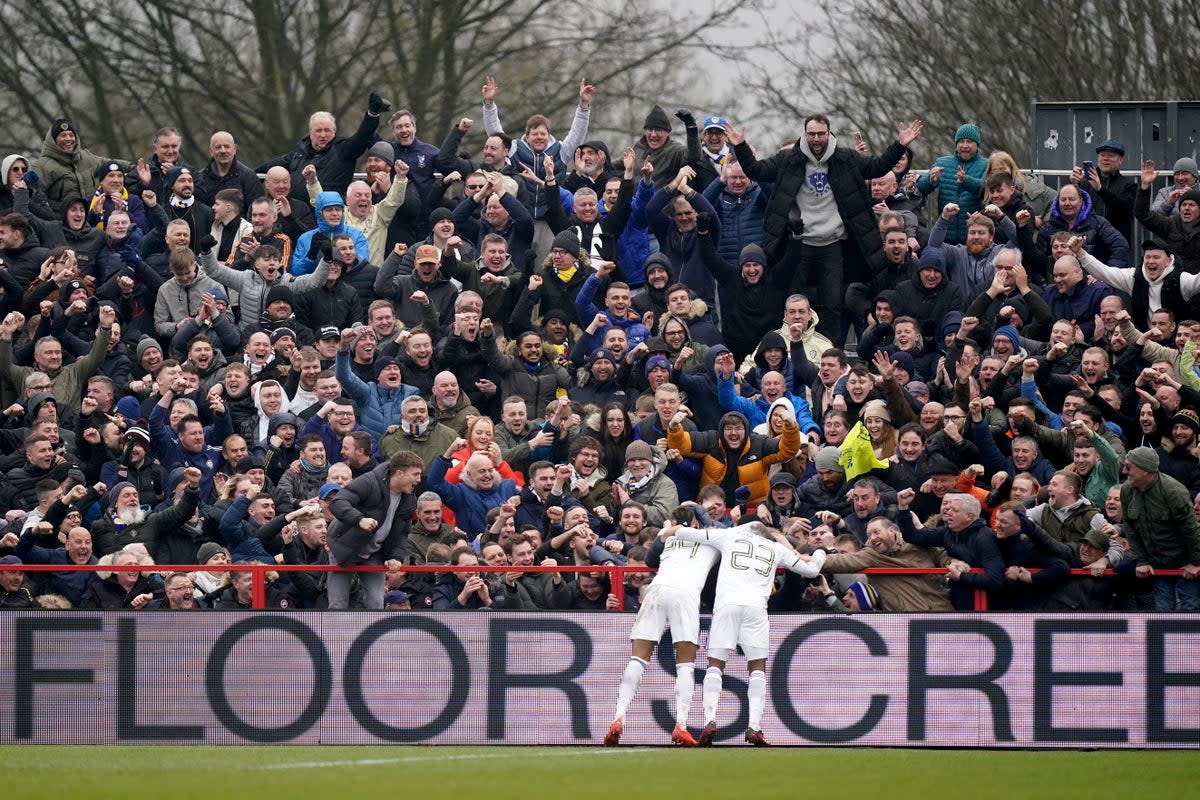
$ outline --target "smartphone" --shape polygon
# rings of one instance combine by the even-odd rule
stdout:
[[[1083,175],[1082,182],[1086,184],[1090,181],[1091,174],[1095,164],[1091,161],[1083,161],[1082,163]]]

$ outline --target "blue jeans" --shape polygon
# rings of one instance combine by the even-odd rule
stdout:
[[[1153,594],[1156,611],[1200,611],[1200,581],[1173,577],[1154,577],[1153,582]]]

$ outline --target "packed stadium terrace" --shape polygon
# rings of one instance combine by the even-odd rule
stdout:
[[[69,115],[51,122],[39,154],[8,154],[0,165],[0,296],[1,606],[8,608],[162,609],[219,608],[635,609],[651,575],[629,571],[612,587],[610,566],[656,566],[670,520],[713,529],[759,520],[782,532],[800,553],[826,552],[819,577],[779,576],[771,612],[947,611],[983,607],[999,610],[1197,610],[1200,606],[1200,380],[1193,353],[1200,334],[1200,167],[1182,156],[1163,187],[1153,162],[1125,164],[1125,146],[1109,138],[1055,192],[1002,152],[986,152],[986,132],[968,121],[956,130],[954,150],[929,164],[912,163],[921,121],[902,122],[886,149],[839,140],[822,114],[805,119],[794,143],[777,150],[721,117],[651,108],[637,142],[589,139],[595,88],[581,83],[578,105],[560,140],[540,114],[505,133],[496,82],[482,88],[481,124],[464,117],[435,146],[417,137],[419,119],[372,93],[360,120],[313,113],[307,136],[280,157],[256,166],[238,161],[235,134],[213,132],[208,157],[181,152],[179,131],[163,126],[144,159],[95,154]],[[255,601],[248,563],[315,568],[278,570]],[[76,565],[192,565],[191,570],[90,572]],[[927,570],[862,576],[876,568]]]

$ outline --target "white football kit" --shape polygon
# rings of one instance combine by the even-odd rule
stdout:
[[[720,554],[713,547],[672,537],[665,544],[658,570],[645,595],[630,634],[630,638],[657,642],[669,624],[673,642],[699,643],[699,614],[700,594],[709,573]]]
[[[754,526],[761,526],[762,522],[752,522],[729,529],[678,529],[674,538],[708,545],[720,551],[721,564],[718,576],[712,621],[707,650],[710,657],[724,661],[732,650],[740,644],[747,660],[764,659],[769,653],[769,622],[766,610],[777,568],[781,567],[806,577],[817,577],[825,559],[824,551],[815,552],[811,561],[804,560],[789,548],[755,533]]]

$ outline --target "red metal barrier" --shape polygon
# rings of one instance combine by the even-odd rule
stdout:
[[[273,572],[387,572],[386,567],[379,565],[344,567],[332,565],[252,564],[204,565],[136,565],[12,564],[0,566],[0,571],[49,572],[89,571],[96,572],[146,572],[167,574],[177,572],[251,572],[253,577],[252,592],[252,608],[265,608],[265,573]],[[608,573],[612,591],[618,601],[616,610],[624,610],[624,576],[628,573],[654,573],[654,569],[645,566],[603,565],[569,566],[493,566],[485,565],[454,567],[446,565],[405,565],[402,571],[415,573],[468,572],[519,572]],[[877,575],[944,575],[949,571],[945,568],[913,568],[877,567],[859,570],[856,574]],[[988,611],[987,592],[978,588],[975,592],[975,611]],[[1155,569],[1155,577],[1184,577],[1183,569]],[[1072,569],[1069,574],[1077,576],[1092,576],[1089,569]],[[1104,571],[1104,577],[1118,574],[1112,569]],[[982,568],[972,568],[972,574],[983,574]]]

